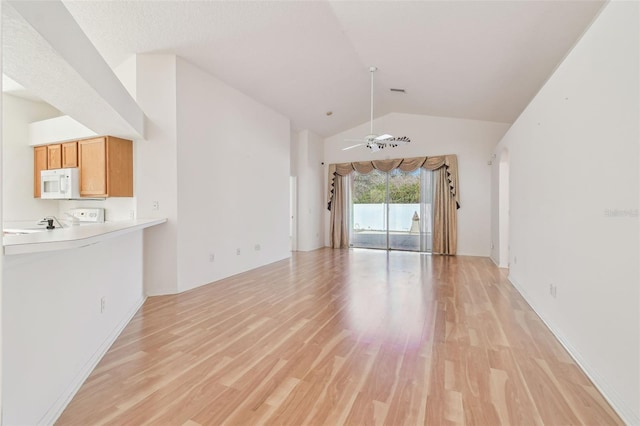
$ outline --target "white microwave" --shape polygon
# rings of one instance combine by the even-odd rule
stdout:
[[[78,168],[61,168],[63,169],[43,170],[41,172],[41,199],[75,199],[80,198],[79,187],[79,172]]]

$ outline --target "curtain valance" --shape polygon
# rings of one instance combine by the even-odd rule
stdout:
[[[329,210],[331,210],[335,188],[335,176],[346,176],[355,171],[364,174],[369,173],[375,169],[384,172],[388,172],[396,168],[406,172],[410,172],[419,168],[423,168],[429,170],[436,170],[445,167],[446,175],[448,182],[449,190],[456,204],[456,208],[460,208],[457,155],[443,155],[445,156],[423,157],[418,157],[399,159],[378,160],[361,162],[330,164],[328,172],[329,179],[327,205]]]

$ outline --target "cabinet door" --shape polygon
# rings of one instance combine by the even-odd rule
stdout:
[[[48,158],[47,163],[47,169],[58,169],[62,167],[62,155],[61,144],[56,144],[54,145],[47,145],[47,154]]]
[[[93,139],[83,140],[78,142],[78,157],[80,180],[80,195],[90,197],[103,197],[107,196],[106,166],[106,138],[95,138]]]
[[[108,136],[106,149],[107,155],[107,188],[109,197],[133,197],[133,156],[132,141],[111,136]]]
[[[69,142],[61,144],[62,150],[62,168],[71,168],[78,167],[77,142]]]
[[[47,146],[39,146],[34,148],[34,197],[38,199],[41,195],[41,171],[47,169]]]

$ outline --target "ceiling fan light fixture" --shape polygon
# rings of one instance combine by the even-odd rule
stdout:
[[[393,136],[388,134],[385,134],[378,136],[373,139],[377,141],[382,141],[390,139],[393,139]]]
[[[343,150],[346,150],[354,148],[358,146],[365,146],[373,152],[379,151],[387,146],[396,147],[400,144],[396,142],[406,143],[411,142],[409,138],[405,136],[399,138],[388,134],[376,135],[373,130],[374,106],[374,73],[378,68],[372,65],[369,69],[371,75],[370,110],[370,134],[364,137],[359,144],[343,148]],[[404,89],[391,89],[393,90],[404,91]],[[356,141],[354,140],[348,139],[347,141]]]
[[[376,152],[380,151],[383,147],[376,143],[368,143],[367,146],[372,152]]]

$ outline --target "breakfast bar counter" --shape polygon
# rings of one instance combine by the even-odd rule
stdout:
[[[3,322],[3,378],[2,424],[53,424],[108,349],[144,302],[146,295],[144,288],[144,269],[153,267],[153,259],[146,259],[144,251],[145,235],[164,231],[157,226],[168,221],[164,218],[139,219],[61,226],[47,231],[35,222],[4,222],[4,256],[2,260],[2,315],[8,320]]]
[[[27,254],[84,247],[90,245],[131,232],[167,222],[165,218],[154,219],[140,219],[117,221],[110,221],[98,224],[71,226],[38,232],[19,234],[5,234],[3,238],[4,255]]]

